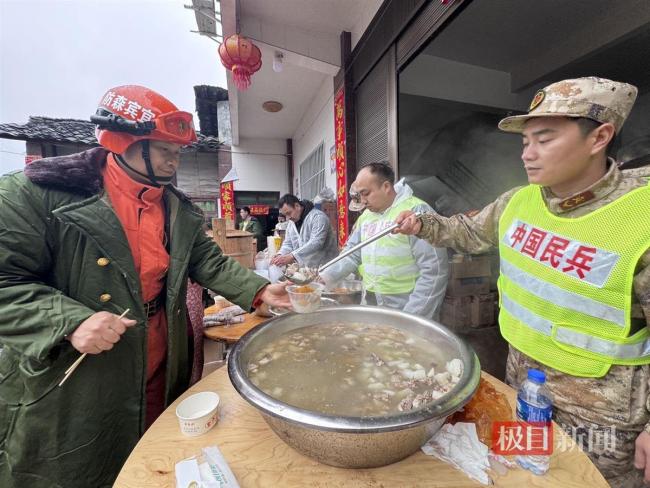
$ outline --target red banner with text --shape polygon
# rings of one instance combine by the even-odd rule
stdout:
[[[221,218],[230,220],[235,221],[234,194],[234,186],[232,181],[228,181],[230,182],[221,183],[220,188],[221,212]]]
[[[348,236],[347,188],[347,175],[346,152],[345,145],[346,141],[345,118],[344,88],[342,88],[336,93],[334,106],[335,114],[335,136],[336,158],[337,207],[338,243],[341,248],[345,243]]]
[[[270,210],[270,209],[269,205],[264,205],[256,204],[254,205],[250,205],[250,211],[251,215],[268,215]]]

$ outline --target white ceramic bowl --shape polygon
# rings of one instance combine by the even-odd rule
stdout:
[[[199,436],[210,430],[217,422],[218,418],[218,409],[220,398],[218,394],[214,392],[201,392],[192,395],[183,400],[176,408],[176,414],[179,421],[182,433],[188,436]]]

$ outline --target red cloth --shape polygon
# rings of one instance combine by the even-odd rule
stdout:
[[[195,283],[188,279],[186,300],[188,321],[188,333],[193,343],[193,349],[192,368],[190,382],[191,386],[200,380],[202,375],[204,359],[203,348],[203,333],[204,329],[203,324],[204,309],[203,300],[203,287],[197,283]]]
[[[104,186],[128,240],[135,266],[140,278],[143,302],[148,302],[160,294],[163,289],[169,264],[169,257],[164,244],[164,232],[165,212],[162,200],[163,189],[136,182],[115,162],[113,155],[109,153],[103,176]],[[167,322],[164,310],[160,310],[147,321],[148,330],[147,345],[146,428],[148,428],[164,409],[167,344]]]

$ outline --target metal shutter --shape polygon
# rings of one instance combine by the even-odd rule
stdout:
[[[396,40],[400,34],[413,19],[417,18],[417,14],[430,0],[387,0],[383,2],[372,21],[353,50],[351,63],[353,86],[358,86],[367,75],[377,61]],[[440,4],[440,0],[436,0]]]
[[[371,162],[386,160],[395,165],[396,159],[393,149],[394,143],[391,137],[396,126],[395,94],[394,48],[390,48],[355,91],[356,123],[357,169]]]
[[[459,12],[469,3],[464,0],[458,0],[448,3],[444,3],[437,1],[432,1],[425,7],[408,27],[401,34],[397,42],[396,53],[397,65],[400,70],[412,59],[414,58],[420,49],[427,45],[434,34],[455,12]]]

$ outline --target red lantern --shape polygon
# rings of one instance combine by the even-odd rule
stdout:
[[[222,63],[227,69],[232,71],[235,84],[239,90],[246,90],[250,85],[250,79],[251,75],[258,71],[262,65],[260,49],[256,46],[248,39],[235,33],[223,41],[218,50]]]

